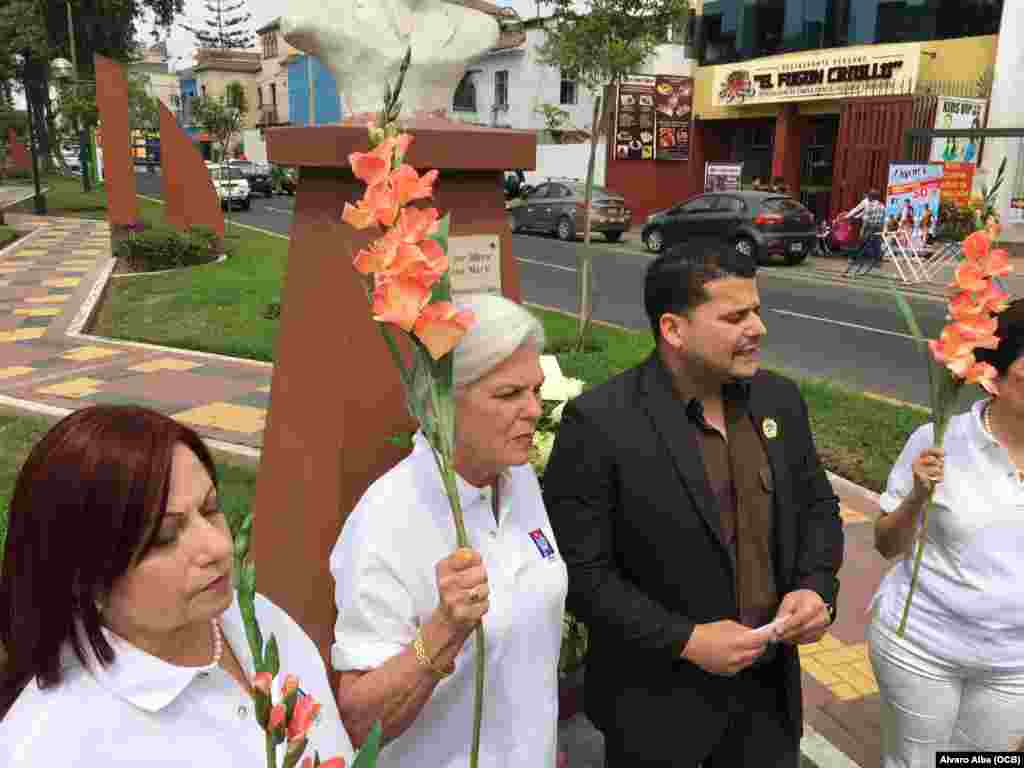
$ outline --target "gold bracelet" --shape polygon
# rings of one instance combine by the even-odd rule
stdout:
[[[446,667],[439,667],[432,661],[426,649],[422,631],[422,627],[418,627],[416,631],[413,647],[417,661],[420,666],[429,670],[441,680],[454,672],[455,668],[454,662],[450,662]]]

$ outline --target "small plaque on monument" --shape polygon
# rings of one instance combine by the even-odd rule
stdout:
[[[496,235],[467,235],[450,237],[448,253],[450,265],[451,288],[453,296],[469,293],[489,293],[501,295],[501,266],[500,237]]]

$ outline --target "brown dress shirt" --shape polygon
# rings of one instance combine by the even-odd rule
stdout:
[[[720,514],[723,537],[735,566],[738,620],[749,627],[758,627],[774,619],[780,600],[775,579],[774,562],[772,476],[765,449],[747,406],[747,384],[738,381],[723,388],[726,436],[706,421],[700,401],[682,392],[688,416],[696,427],[706,475]]]

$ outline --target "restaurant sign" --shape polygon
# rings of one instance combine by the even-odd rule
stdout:
[[[859,46],[769,57],[713,67],[712,106],[723,107],[842,98],[872,95],[888,90],[894,93],[913,93],[918,78],[921,52],[919,43]]]

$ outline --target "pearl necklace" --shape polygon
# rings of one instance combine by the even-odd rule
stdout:
[[[222,634],[218,623],[215,619],[211,619],[210,621],[214,644],[213,657],[210,666],[219,666],[223,653],[223,647]]]
[[[995,435],[991,419],[991,406],[993,401],[989,400],[986,404],[983,410],[983,424],[985,429],[997,444],[997,445],[1001,445]],[[1024,472],[1021,471],[1014,466],[1016,479],[1020,482],[1024,482]]]

